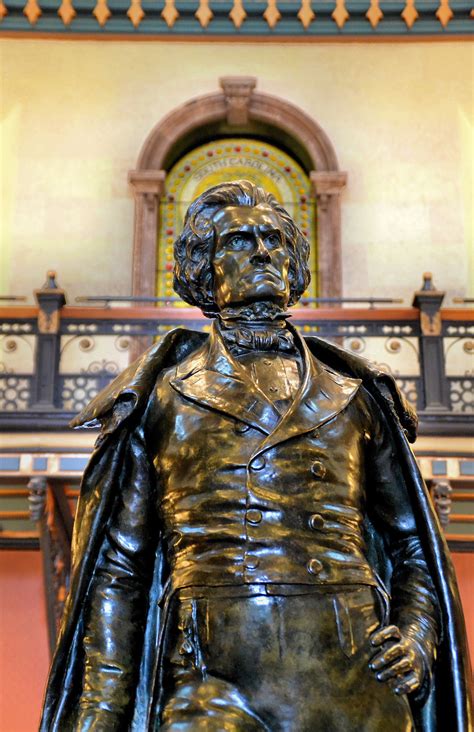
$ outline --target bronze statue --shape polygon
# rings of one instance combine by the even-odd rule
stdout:
[[[175,243],[175,290],[213,320],[210,335],[177,328],[135,362],[79,415],[73,425],[101,425],[102,431],[84,478],[75,526],[71,588],[45,701],[41,730],[209,732],[467,732],[469,728],[468,665],[463,622],[453,570],[408,442],[415,439],[416,417],[390,377],[360,359],[316,338],[303,338],[288,321],[287,306],[296,303],[309,283],[307,242],[283,207],[269,194],[245,180],[210,188],[189,207],[182,234]]]

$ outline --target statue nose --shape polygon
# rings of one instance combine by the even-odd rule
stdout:
[[[261,239],[258,237],[256,241],[257,245],[257,249],[253,253],[250,258],[250,262],[253,264],[265,264],[271,262],[271,258],[268,250]]]

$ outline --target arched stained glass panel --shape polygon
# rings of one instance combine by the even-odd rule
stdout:
[[[157,258],[157,296],[163,299],[160,304],[185,305],[177,297],[172,289],[173,273],[173,242],[181,229],[187,207],[197,196],[214,185],[232,180],[247,179],[271,192],[293,217],[310,242],[311,248],[310,262],[312,280],[305,297],[317,297],[318,273],[317,268],[316,215],[315,199],[311,196],[310,180],[301,166],[286,153],[274,146],[259,140],[232,138],[207,143],[186,154],[172,168],[166,178],[166,187],[160,210],[159,235]]]

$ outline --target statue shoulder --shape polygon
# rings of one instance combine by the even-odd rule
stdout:
[[[104,389],[71,421],[70,426],[74,428],[80,427],[93,428],[102,426],[108,433],[113,431],[130,415],[142,411],[159,375],[163,370],[179,363],[195,350],[200,347],[207,337],[205,333],[180,328],[176,328],[168,333],[157,343],[147,350]]]
[[[305,340],[312,353],[327,367],[338,373],[361,379],[363,385],[387,415],[392,416],[405,432],[409,441],[414,442],[416,438],[418,423],[417,411],[408,402],[400,390],[393,376],[377,367],[375,364],[336,345],[316,337],[306,337]]]

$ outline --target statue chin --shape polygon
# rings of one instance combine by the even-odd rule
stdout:
[[[218,313],[219,317],[224,320],[247,320],[252,321],[273,320],[287,316],[285,305],[274,300],[261,298],[257,300],[225,307]]]

